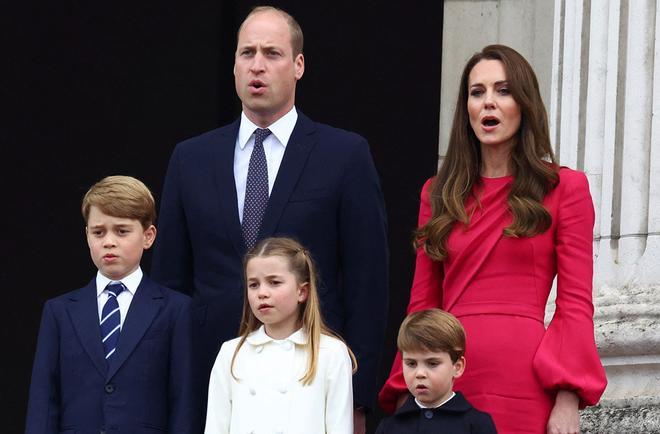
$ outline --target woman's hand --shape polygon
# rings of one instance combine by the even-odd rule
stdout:
[[[578,409],[579,403],[579,399],[576,393],[568,390],[559,390],[556,397],[555,404],[550,415],[547,426],[547,434],[579,434],[579,414]]]

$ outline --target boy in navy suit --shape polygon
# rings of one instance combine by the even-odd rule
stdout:
[[[140,261],[144,250],[150,248],[156,236],[154,199],[146,186],[137,179],[124,176],[110,176],[93,185],[83,198],[82,213],[86,223],[86,234],[92,260],[98,269],[97,275],[87,286],[47,301],[43,311],[31,382],[26,428],[27,434],[66,433],[189,433],[193,416],[191,407],[190,326],[189,297],[156,284],[144,275],[140,267]]]
[[[412,313],[403,321],[398,334],[397,345],[403,356],[403,373],[407,387],[411,394],[394,414],[381,422],[375,434],[451,433],[456,434],[496,434],[496,429],[489,414],[474,409],[461,393],[452,391],[454,380],[463,374],[465,367],[465,332],[459,321],[452,315],[439,309],[430,309]]]

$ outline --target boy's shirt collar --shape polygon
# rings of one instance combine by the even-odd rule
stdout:
[[[138,268],[127,276],[122,279],[121,278],[121,282],[131,294],[133,297],[143,277],[143,273],[139,265]],[[96,280],[97,297],[101,295],[105,289],[107,285],[111,282],[117,282],[110,279],[102,274],[99,270],[97,273]]]
[[[438,408],[444,405],[453,398],[456,394],[452,390],[452,394],[445,400],[438,405],[434,407],[429,407],[423,404],[415,398],[414,397],[415,402],[419,408],[426,409],[431,409]]]
[[[444,403],[439,407],[432,409],[428,409],[420,408],[415,401],[414,397],[410,396],[399,409],[396,410],[394,416],[399,417],[408,417],[408,415],[414,415],[419,414],[420,411],[445,412],[455,413],[460,412],[460,413],[468,411],[472,408],[471,404],[466,400],[460,392],[454,392],[455,394],[452,398]]]

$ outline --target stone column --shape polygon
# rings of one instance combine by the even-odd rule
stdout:
[[[555,120],[556,137],[561,139],[560,162],[579,167],[588,174],[597,214],[594,237],[595,269],[594,281],[596,336],[602,361],[606,368],[609,384],[600,406],[583,415],[583,427],[592,432],[660,432],[660,247],[660,161],[659,124],[656,116],[660,91],[660,44],[656,47],[660,10],[654,0],[602,0],[581,2],[557,1],[555,6],[564,10],[555,23],[555,31],[564,47],[558,55],[567,60],[566,44],[579,45],[580,56],[569,59],[582,70],[567,76],[566,61],[554,64],[553,76],[559,76],[555,102],[559,113],[567,114],[575,125],[561,117]]]
[[[596,213],[594,236],[594,294],[596,338],[609,383],[600,405],[582,412],[582,433],[660,433],[660,49],[660,8],[655,0],[575,0],[535,1],[513,0],[469,1],[445,0],[439,153],[442,160],[451,125],[459,77],[464,63],[474,52],[490,43],[502,43],[513,47],[528,59],[537,73],[550,119],[551,135],[559,163],[584,171],[588,175]],[[555,309],[551,299],[547,311],[549,320]]]

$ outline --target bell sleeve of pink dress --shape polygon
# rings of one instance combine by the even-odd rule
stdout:
[[[416,259],[415,270],[407,313],[433,308],[441,308],[442,298],[441,284],[442,280],[442,268],[441,264],[430,259],[421,247],[416,251]],[[388,413],[394,412],[398,398],[403,394],[408,392],[403,376],[401,353],[397,352],[389,377],[379,393],[379,405]],[[432,214],[429,191],[433,177],[422,186],[421,201],[418,222],[418,227],[424,226],[430,219]]]
[[[547,204],[556,210],[553,216],[556,220],[555,245],[557,280],[556,312],[546,331],[533,360],[533,368],[543,387],[549,390],[572,390],[580,397],[580,408],[597,403],[607,384],[606,376],[598,355],[594,337],[592,290],[593,266],[593,238],[594,210],[586,177],[583,173],[561,168],[559,185],[555,189],[555,204]]]

